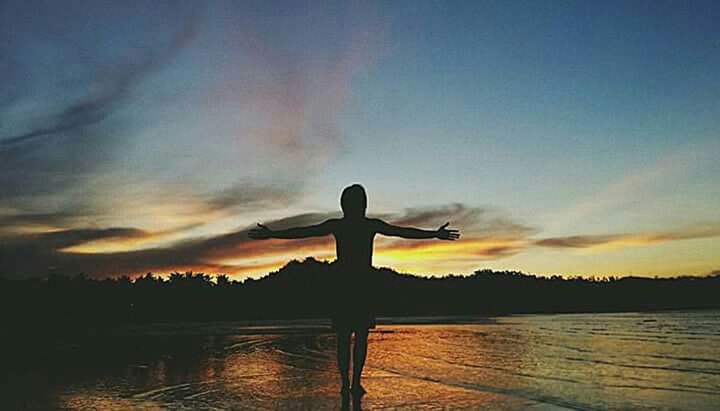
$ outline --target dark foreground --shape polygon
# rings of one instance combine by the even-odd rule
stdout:
[[[366,409],[445,409],[679,409],[714,410],[720,408],[720,312],[714,311],[689,312],[505,316],[497,319],[441,319],[442,324],[382,324],[372,333],[365,383],[368,393],[359,405]],[[124,330],[117,335],[67,345],[48,358],[30,358],[3,370],[1,409],[327,409],[354,408],[341,400],[334,356],[334,337],[322,323],[251,325],[223,324],[148,326]]]

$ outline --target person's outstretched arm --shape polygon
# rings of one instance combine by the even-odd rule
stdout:
[[[378,227],[377,232],[384,235],[399,237],[410,239],[432,239],[457,240],[460,236],[459,230],[449,229],[445,228],[450,224],[446,223],[436,230],[427,230],[409,227],[403,227],[390,224],[378,219],[377,222]]]
[[[314,237],[328,235],[332,233],[332,220],[326,220],[325,222],[315,225],[290,228],[282,230],[273,230],[259,223],[258,223],[256,228],[252,229],[248,232],[248,236],[253,239],[261,240],[273,238],[284,239],[298,239],[310,237]]]

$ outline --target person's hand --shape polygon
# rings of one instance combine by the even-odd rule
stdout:
[[[449,225],[449,221],[436,230],[436,238],[444,240],[449,240],[453,241],[458,239],[460,236],[459,230],[450,229],[449,231],[446,227]]]
[[[256,228],[251,229],[248,233],[248,236],[252,239],[259,240],[263,240],[268,239],[272,237],[272,230],[262,224],[258,223]]]

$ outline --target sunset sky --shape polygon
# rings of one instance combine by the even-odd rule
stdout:
[[[188,270],[230,274],[239,279],[262,275],[297,257],[334,258],[332,237],[301,241],[250,241],[246,233],[258,220],[274,228],[317,223],[339,214],[340,190],[351,183],[363,183],[369,195],[369,214],[397,223],[433,229],[447,221],[464,234],[459,242],[377,239],[375,264],[418,274],[470,273],[481,268],[512,269],[541,274],[592,275],[650,275],[707,274],[720,269],[720,2],[647,1],[289,2],[3,1],[0,5],[0,239],[0,272],[8,279],[84,272],[94,277]]]

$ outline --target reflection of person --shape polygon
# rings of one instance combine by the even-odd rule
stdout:
[[[342,383],[342,394],[350,393],[362,395],[365,391],[360,382],[367,351],[367,341],[369,329],[375,327],[375,318],[370,298],[364,285],[362,276],[372,269],[373,239],[376,234],[413,239],[432,239],[455,240],[459,238],[459,231],[447,229],[448,222],[436,230],[424,230],[415,228],[394,226],[379,219],[366,218],[367,197],[364,188],[357,183],[344,189],[341,198],[342,218],[328,220],[316,225],[278,230],[272,230],[262,224],[248,233],[251,238],[260,240],[272,238],[295,239],[328,235],[335,235],[337,260],[335,265],[337,278],[336,297],[338,303],[333,308],[333,325],[337,333],[337,357]],[[354,333],[355,339],[353,350],[353,371],[352,390],[349,383],[350,340]]]

